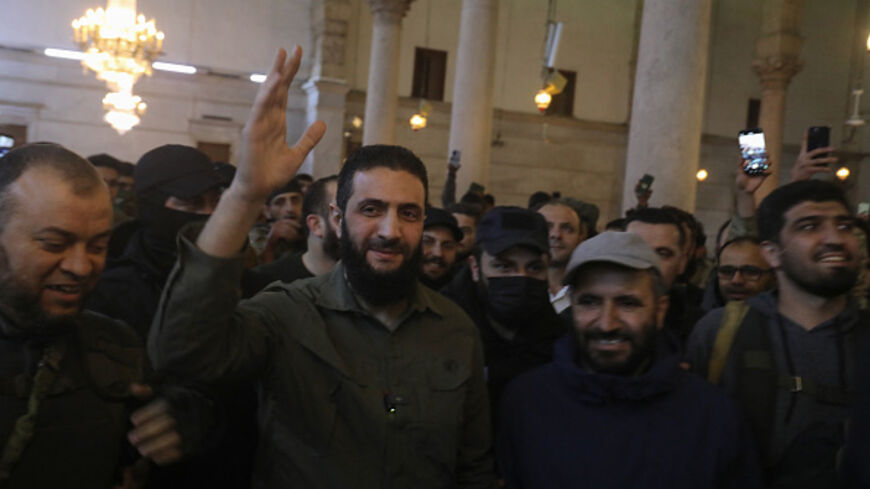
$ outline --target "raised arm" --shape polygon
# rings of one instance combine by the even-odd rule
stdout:
[[[273,190],[284,184],[294,176],[306,156],[322,137],[326,128],[320,120],[312,124],[292,147],[286,143],[286,110],[289,88],[299,67],[301,58],[301,48],[297,46],[289,57],[283,49],[279,50],[271,70],[258,92],[249,118],[243,130],[240,159],[234,180],[222,197],[215,211],[205,226],[196,243],[199,249],[211,256],[224,258],[234,256],[242,248],[267,196]]]

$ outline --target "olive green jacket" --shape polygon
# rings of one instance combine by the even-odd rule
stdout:
[[[238,304],[242,258],[222,259],[207,256],[182,237],[179,260],[167,284],[149,341],[149,352],[158,371],[211,383],[248,379],[257,381],[260,393],[260,443],[254,469],[254,487],[355,488],[494,488],[488,405],[479,336],[472,322],[458,306],[436,293],[418,284],[409,308],[393,332],[363,310],[348,287],[341,264],[330,274],[286,285],[275,283],[253,298]]]

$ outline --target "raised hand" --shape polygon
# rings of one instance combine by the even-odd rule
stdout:
[[[821,148],[817,148],[811,151],[807,151],[807,143],[808,135],[805,131],[802,140],[801,150],[790,174],[792,182],[797,181],[810,179],[815,173],[832,173],[831,165],[836,164],[839,160],[831,154],[836,149],[830,146]],[[829,156],[816,158],[828,152]]]
[[[738,193],[743,193],[751,195],[755,193],[765,180],[771,173],[768,169],[758,175],[747,175],[743,170],[745,163],[741,156],[738,160],[738,166],[735,181],[736,190]]]
[[[248,120],[243,130],[240,158],[235,178],[232,184],[233,190],[238,196],[248,200],[261,202],[274,189],[284,184],[293,177],[303,162],[306,156],[322,137],[326,128],[323,122],[318,121],[310,125],[293,147],[289,146],[286,141],[286,111],[289,88],[300,66],[302,50],[298,45],[289,57],[284,49],[279,49],[270,72],[258,92]]]

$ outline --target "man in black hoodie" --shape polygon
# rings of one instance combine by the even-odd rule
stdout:
[[[759,487],[757,465],[747,431],[740,426],[736,406],[721,392],[679,368],[680,356],[672,335],[661,334],[669,301],[658,266],[659,259],[638,235],[621,232],[605,232],[580,244],[573,252],[563,283],[570,286],[571,308],[574,332],[555,343],[554,362],[522,375],[509,385],[502,398],[500,425],[497,441],[499,467],[508,488],[581,488],[746,489]]]

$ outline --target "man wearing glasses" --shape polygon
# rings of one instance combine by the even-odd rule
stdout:
[[[719,252],[717,271],[719,291],[723,303],[735,300],[745,300],[762,292],[774,287],[776,282],[774,273],[762,256],[760,244],[756,238],[748,237],[742,237],[726,242]]]

